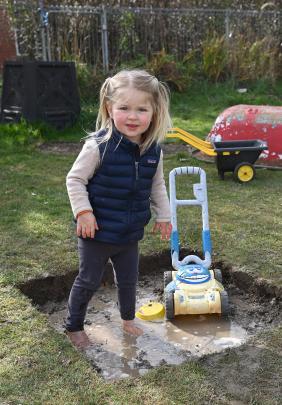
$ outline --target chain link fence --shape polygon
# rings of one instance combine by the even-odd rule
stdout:
[[[269,36],[281,46],[282,32],[282,10],[269,10],[265,8],[258,10],[251,10],[180,8],[104,7],[84,6],[44,6],[43,1],[32,3],[21,1],[9,2],[9,11],[15,32],[18,55],[38,59],[59,61],[72,60],[98,67],[102,65],[105,71],[121,62],[126,63],[138,58],[143,58],[147,60],[155,53],[163,49],[178,60],[182,60],[187,53],[200,47],[202,42],[214,35],[225,36],[226,41],[235,41],[238,36],[244,37],[248,43],[254,42]]]

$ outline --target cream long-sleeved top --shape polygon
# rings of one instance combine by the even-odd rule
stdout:
[[[79,212],[92,209],[88,196],[87,187],[88,181],[92,178],[99,166],[100,162],[100,153],[95,139],[91,138],[85,142],[85,143],[67,176],[66,183],[68,194],[75,219]],[[161,154],[158,166],[152,182],[152,189],[150,199],[152,212],[156,222],[170,222],[170,207],[163,172],[163,155],[161,151]]]

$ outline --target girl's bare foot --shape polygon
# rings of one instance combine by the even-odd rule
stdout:
[[[134,321],[135,320],[123,320],[123,330],[132,335],[136,336],[140,336],[143,334],[143,330],[136,325]]]
[[[66,334],[71,342],[76,348],[80,349],[84,349],[90,346],[92,342],[90,340],[88,336],[85,332],[84,330],[80,331],[76,331],[74,332],[66,331]]]

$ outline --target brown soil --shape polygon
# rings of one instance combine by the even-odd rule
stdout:
[[[39,145],[39,150],[45,153],[64,154],[78,154],[82,148],[84,142],[47,142]],[[162,148],[165,154],[173,154],[181,152],[186,152],[190,153],[190,149],[187,145],[180,143],[171,143],[169,144],[162,144]]]
[[[47,142],[42,144],[37,148],[44,153],[63,154],[78,154],[82,148],[84,142]],[[165,155],[175,154],[183,152],[193,156],[200,161],[203,161],[209,163],[215,163],[215,158],[207,155],[200,151],[194,149],[188,145],[183,143],[167,143],[162,145],[162,148]],[[276,162],[272,165],[270,162],[266,165],[263,160],[258,159],[255,165],[257,167],[272,169],[282,169],[282,160],[281,164]]]
[[[40,151],[44,152],[44,153],[65,154],[78,154],[82,148],[83,144],[82,142],[47,142],[42,144],[38,147]]]

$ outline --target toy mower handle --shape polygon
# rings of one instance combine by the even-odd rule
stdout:
[[[181,266],[186,265],[190,263],[193,263],[201,265],[206,268],[208,269],[211,265],[211,255],[207,250],[205,253],[205,259],[203,260],[198,257],[199,256],[194,255],[190,255],[186,256],[183,260],[179,261],[179,255],[177,252],[173,252],[172,255],[172,265],[174,269],[178,270],[180,265]]]
[[[182,175],[186,175],[190,174],[193,175],[193,174],[197,175],[201,175],[201,172],[205,174],[204,170],[198,167],[189,166],[185,167],[179,167],[172,170],[171,169],[170,176]]]
[[[175,269],[179,265],[184,265],[192,262],[203,266],[209,268],[211,264],[211,241],[209,228],[208,211],[207,195],[206,178],[206,174],[204,170],[198,167],[189,166],[187,167],[179,167],[172,170],[169,175],[170,202],[172,230],[171,239],[171,244],[172,264]],[[202,237],[203,248],[205,259],[203,260],[195,255],[186,256],[182,261],[179,261],[179,236],[177,226],[177,206],[184,206],[187,205],[200,205],[202,209],[202,222],[203,226]],[[195,199],[185,200],[178,200],[176,197],[176,192],[175,177],[179,175],[200,175],[200,183],[193,184],[193,190]]]
[[[203,202],[207,201],[206,184],[206,174],[204,170],[198,167],[187,166],[189,167],[179,167],[172,170],[169,175],[170,196],[171,206],[171,211],[176,210],[176,206],[181,205],[202,205]],[[193,186],[194,196],[197,198],[194,200],[177,200],[176,196],[176,192],[175,177],[180,175],[200,175],[200,184],[194,184]]]

